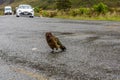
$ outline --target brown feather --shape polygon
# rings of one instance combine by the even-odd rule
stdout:
[[[46,36],[45,34],[46,38],[46,40],[49,46],[52,50],[56,49],[57,51],[59,48],[63,51],[66,50],[65,46],[63,46],[61,42],[60,42],[58,38],[51,34],[53,33],[49,32],[46,32]]]

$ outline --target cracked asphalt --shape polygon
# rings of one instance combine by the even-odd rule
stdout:
[[[92,21],[72,20],[62,19],[48,18],[44,18],[34,17],[36,18],[20,17],[18,18],[13,15],[14,16],[0,16],[0,79],[3,80],[120,80],[120,22],[108,21]],[[64,52],[60,52],[58,50],[55,54],[51,53],[51,50],[47,44],[45,38],[45,33],[49,31],[51,32],[56,36],[57,36],[66,47],[68,49]]]

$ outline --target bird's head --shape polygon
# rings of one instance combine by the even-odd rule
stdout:
[[[51,37],[52,35],[52,33],[50,32],[46,32],[46,37]]]

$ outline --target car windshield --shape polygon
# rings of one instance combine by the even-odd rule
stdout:
[[[11,10],[11,8],[5,8],[5,10]]]
[[[25,9],[31,9],[31,6],[27,5],[23,5],[18,8]]]

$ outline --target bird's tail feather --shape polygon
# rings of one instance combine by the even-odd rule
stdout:
[[[61,47],[60,47],[62,51],[65,51],[66,49],[66,47],[62,45]]]
[[[60,49],[63,51],[67,50],[66,49],[66,47],[62,45],[62,44],[56,36],[56,38],[57,44],[60,45]]]

